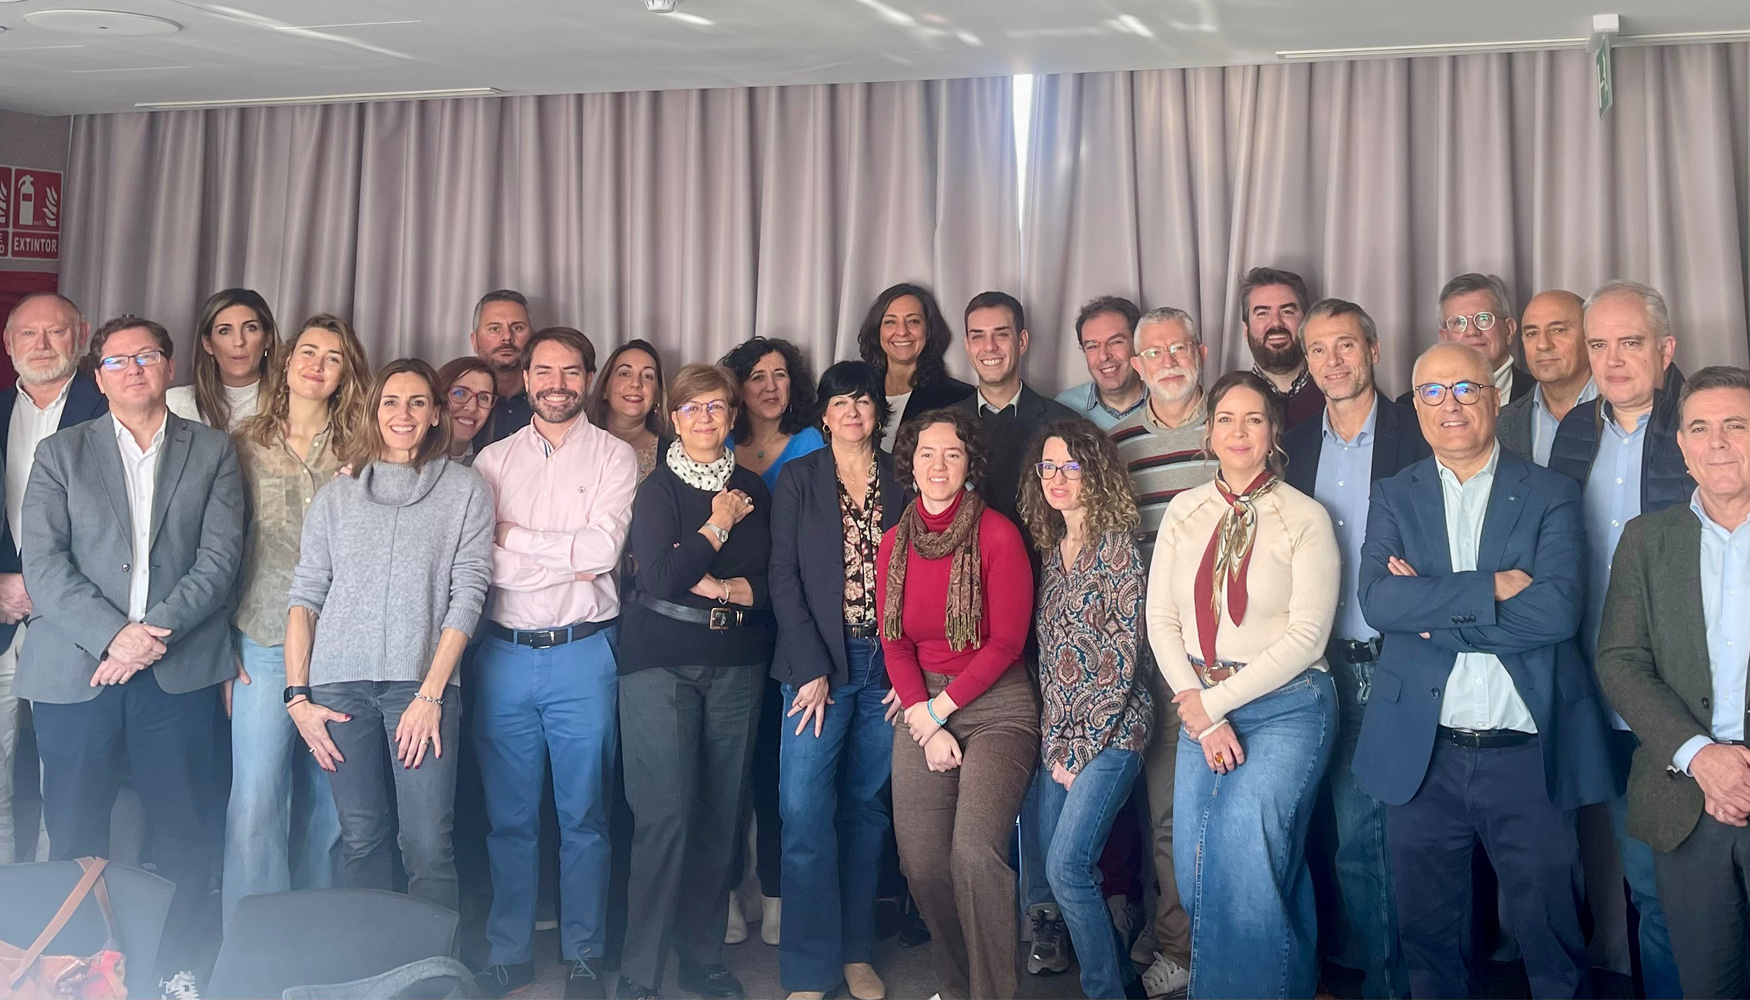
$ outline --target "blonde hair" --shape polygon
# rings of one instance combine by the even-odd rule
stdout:
[[[338,385],[327,401],[331,427],[329,441],[330,450],[337,456],[349,455],[356,445],[362,426],[369,415],[366,408],[371,385],[369,365],[365,350],[349,323],[331,314],[317,314],[300,325],[298,335],[279,346],[274,363],[269,367],[261,386],[262,409],[236,429],[235,436],[261,446],[270,446],[286,429],[290,412],[289,365],[304,331],[320,329],[337,335],[341,339],[342,369]]]

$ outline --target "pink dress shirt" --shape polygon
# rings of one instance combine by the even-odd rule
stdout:
[[[488,617],[506,628],[536,630],[615,618],[619,612],[616,573],[627,536],[637,479],[637,461],[633,448],[579,416],[553,448],[532,424],[479,452],[473,466],[495,492],[497,522],[514,524],[502,545],[494,545]],[[593,574],[593,580],[577,580],[579,574]]]

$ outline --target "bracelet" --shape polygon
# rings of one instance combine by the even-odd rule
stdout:
[[[946,721],[938,715],[934,708],[932,699],[926,699],[925,705],[926,710],[931,719],[940,727],[945,727]]]
[[[416,692],[415,697],[418,700],[441,707],[443,703],[442,697],[434,698],[426,695],[422,692]]]

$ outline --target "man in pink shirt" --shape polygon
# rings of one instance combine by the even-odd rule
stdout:
[[[475,712],[472,720],[491,831],[487,842],[494,892],[487,925],[488,963],[476,979],[486,996],[499,997],[533,983],[532,947],[537,895],[537,842],[545,757],[550,757],[560,833],[561,954],[568,966],[566,997],[592,1000],[606,996],[602,975],[609,862],[609,817],[617,752],[615,631],[620,605],[615,572],[625,544],[636,483],[636,457],[630,446],[589,423],[583,412],[592,348],[581,332],[557,327],[533,334],[523,352],[523,380],[533,413],[531,424],[481,451],[473,466],[495,490],[497,523],[488,614],[474,666]]]

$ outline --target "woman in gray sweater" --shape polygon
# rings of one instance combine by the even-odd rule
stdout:
[[[399,842],[411,894],[453,909],[459,904],[451,840],[459,721],[456,666],[483,609],[490,579],[494,508],[489,488],[473,470],[447,458],[450,416],[438,398],[436,373],[423,360],[403,359],[388,364],[377,376],[353,476],[341,476],[320,490],[305,517],[285,639],[287,709],[319,766],[328,771],[340,822],[344,885],[391,889],[390,815],[399,816]]]

